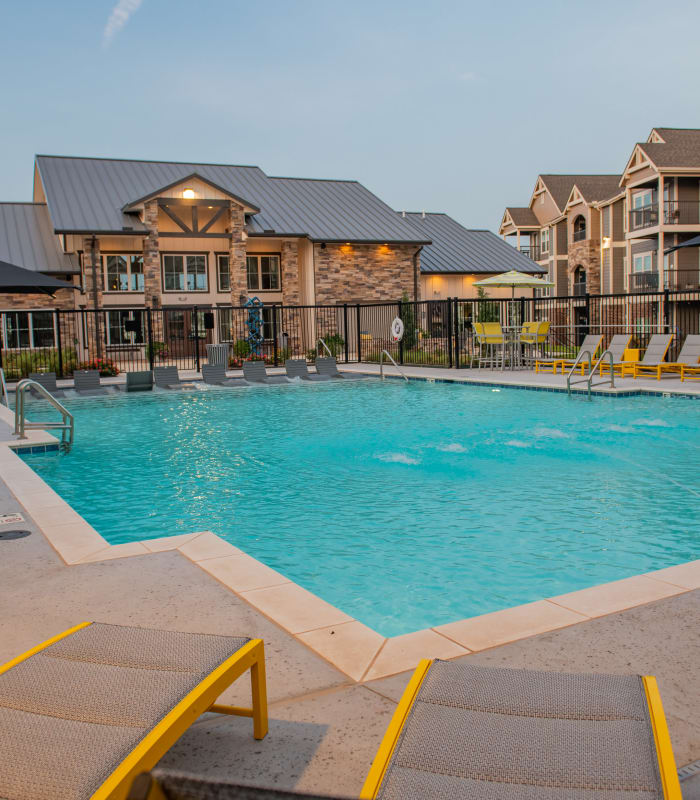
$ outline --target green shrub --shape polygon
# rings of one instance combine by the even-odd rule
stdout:
[[[159,341],[154,341],[149,345],[147,346],[146,350],[149,361],[154,361],[158,359],[164,361],[170,356],[165,342]]]
[[[345,340],[340,334],[336,333],[323,337],[323,340],[333,356],[336,357],[344,350]],[[324,354],[327,354],[321,343],[320,338],[317,344],[317,350],[321,351],[322,349]]]
[[[233,345],[232,349],[234,355],[240,359],[246,359],[251,351],[251,347],[248,341],[244,339],[238,339]]]
[[[401,300],[400,309],[400,316],[404,324],[403,347],[410,350],[416,346],[418,339],[418,329],[415,319],[414,306],[410,301],[408,294],[404,292]]]
[[[6,379],[10,381],[15,381],[34,372],[53,372],[60,375],[58,351],[55,347],[35,350],[15,350],[6,352],[3,356],[3,363]],[[71,374],[77,363],[76,351],[72,348],[64,348],[62,352],[62,360],[63,374]]]

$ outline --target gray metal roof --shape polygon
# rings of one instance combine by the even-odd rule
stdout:
[[[406,213],[406,219],[418,230],[432,240],[432,244],[424,246],[420,257],[421,273],[500,273],[512,270],[528,273],[542,273],[547,271],[489,230],[467,229],[444,213],[427,213],[424,218],[421,213]]]
[[[77,255],[63,253],[59,245],[58,237],[53,233],[46,205],[30,203],[0,203],[0,259],[15,265],[32,271],[46,273],[79,273],[80,269]]]
[[[135,216],[121,211],[125,206],[196,173],[261,211],[250,217],[249,230],[250,235],[285,235],[306,236],[317,241],[392,242],[423,243],[415,229],[372,193],[356,181],[303,179],[268,177],[259,167],[207,164],[100,159],[39,155],[36,160],[55,230],[63,232],[124,232],[125,226],[140,231],[145,229]]]

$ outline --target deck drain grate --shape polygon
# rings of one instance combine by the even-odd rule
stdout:
[[[30,535],[32,531],[24,530],[12,530],[8,531],[0,531],[0,541],[12,540],[26,537]]]

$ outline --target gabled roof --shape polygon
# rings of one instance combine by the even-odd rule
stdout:
[[[603,174],[599,175],[581,175],[576,178],[575,185],[583,198],[588,204],[605,200],[618,194],[619,188],[620,175]]]
[[[406,214],[406,220],[426,237],[432,240],[431,244],[424,246],[420,256],[421,273],[500,273],[512,270],[539,274],[547,271],[541,267],[490,231],[467,229],[445,213],[430,213],[426,214],[411,212]]]
[[[80,268],[77,255],[63,253],[59,245],[58,237],[53,233],[46,205],[30,203],[0,203],[0,259],[20,267],[37,272],[48,273],[80,273]]]
[[[540,227],[540,223],[536,216],[530,207],[507,207],[506,210],[510,216],[515,226],[520,227]]]
[[[663,141],[639,143],[637,144],[657,168],[696,168],[700,171],[700,129],[690,129],[654,128],[649,138],[658,140],[659,136]],[[654,137],[654,133],[659,135]]]
[[[178,179],[154,190],[145,195],[126,204],[123,208],[126,213],[136,210],[136,207],[148,200],[157,196],[166,196],[166,192],[175,187],[193,179],[198,179],[209,185],[213,188],[229,196],[241,204],[247,207],[250,212],[257,213],[260,209],[242,198],[236,195],[196,172],[194,172],[182,178]]]
[[[579,175],[540,174],[539,177],[551,195],[560,212],[564,210],[570,194],[576,179],[582,177]]]
[[[85,158],[39,155],[36,161],[55,230],[63,232],[139,232],[145,230],[135,214],[124,213],[123,208],[139,198],[151,196],[164,186],[171,186],[195,174],[225,191],[261,210],[249,218],[249,235],[306,236],[316,241],[339,241],[423,244],[414,228],[357,181],[272,178],[254,166]]]

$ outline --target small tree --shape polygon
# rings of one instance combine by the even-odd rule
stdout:
[[[477,321],[482,323],[491,322],[496,322],[500,321],[500,317],[498,303],[493,301],[489,302],[483,302],[488,300],[488,295],[483,287],[477,287],[478,297],[478,304]]]
[[[402,296],[400,307],[400,316],[403,322],[404,326],[403,342],[406,349],[412,349],[416,347],[418,339],[418,330],[415,319],[414,305],[410,301],[408,294],[405,291]]]

